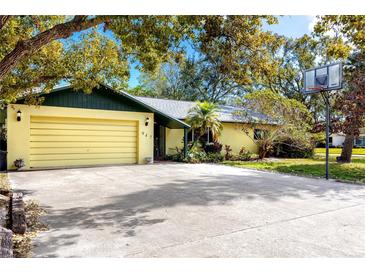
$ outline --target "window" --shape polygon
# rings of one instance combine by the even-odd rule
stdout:
[[[266,135],[267,137],[268,131],[266,130],[258,129],[254,129],[254,140],[258,140],[263,139]]]
[[[356,137],[355,144],[357,146],[365,146],[365,136],[361,136],[357,138]]]

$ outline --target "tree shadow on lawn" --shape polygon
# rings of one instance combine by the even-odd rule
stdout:
[[[46,221],[50,228],[60,232],[75,229],[91,229],[103,231],[112,227],[116,237],[133,237],[137,235],[138,228],[160,224],[168,220],[168,216],[161,209],[168,209],[178,206],[199,206],[228,205],[237,199],[249,201],[256,199],[262,199],[271,203],[279,201],[284,197],[292,197],[300,201],[308,198],[304,198],[303,194],[310,194],[316,197],[325,197],[329,192],[337,194],[348,192],[359,186],[335,183],[327,183],[317,180],[311,180],[312,184],[307,181],[311,179],[298,177],[294,181],[292,176],[285,176],[278,182],[272,182],[273,175],[265,172],[248,172],[238,175],[201,175],[191,179],[172,178],[159,178],[159,184],[146,186],[146,189],[127,194],[115,195],[108,198],[106,202],[101,202],[95,206],[74,207],[65,209],[48,209]],[[48,245],[48,253],[52,254],[62,246],[62,235],[58,237],[50,237],[48,241],[43,242],[42,245]],[[94,191],[89,194],[94,196],[98,193],[102,193],[102,189]],[[72,237],[73,244],[77,244],[78,237]],[[345,200],[350,198],[338,197]],[[123,185],[122,178],[119,185]]]

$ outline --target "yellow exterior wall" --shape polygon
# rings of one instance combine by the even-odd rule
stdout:
[[[30,151],[30,120],[31,116],[63,117],[90,118],[118,120],[125,120],[136,121],[138,125],[137,145],[138,145],[137,159],[139,164],[145,163],[145,158],[149,157],[153,158],[153,130],[154,118],[153,113],[131,112],[89,109],[41,106],[31,106],[16,104],[8,105],[7,112],[7,118],[8,152],[7,159],[8,165],[8,169],[14,169],[13,161],[20,158],[25,160],[25,169],[29,169]],[[20,123],[17,121],[16,116],[19,110],[21,111],[22,115]],[[149,117],[149,125],[145,126],[146,117]]]
[[[166,154],[168,155],[172,155],[177,153],[176,148],[177,146],[180,150],[181,149],[184,147],[183,141],[184,131],[183,129],[174,129],[166,128]]]
[[[249,151],[256,154],[258,149],[253,140],[253,129],[247,126],[248,136],[242,129],[244,124],[232,123],[222,123],[223,129],[219,138],[219,142],[223,145],[230,145],[232,149],[232,153],[238,154],[242,146],[243,146]],[[166,128],[166,154],[170,155],[176,153],[176,147],[183,148],[183,129],[170,129]]]
[[[223,127],[221,134],[218,139],[221,144],[223,144],[223,151],[224,149],[224,145],[230,145],[232,150],[232,154],[238,154],[242,146],[247,150],[253,153],[257,153],[258,148],[257,147],[253,140],[253,129],[249,127],[246,128],[247,132],[247,135],[243,129],[244,124],[232,123],[222,123]]]

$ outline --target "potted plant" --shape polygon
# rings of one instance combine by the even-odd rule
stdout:
[[[14,165],[17,169],[18,170],[22,170],[22,169],[25,165],[25,163],[23,159],[17,159],[14,161]]]

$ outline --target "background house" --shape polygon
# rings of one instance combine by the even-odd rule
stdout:
[[[342,147],[345,139],[345,134],[341,133],[335,133],[337,134],[332,134],[330,138],[330,145],[336,147]],[[362,128],[360,131],[360,136],[357,137],[354,141],[354,147],[365,147],[365,128]]]

